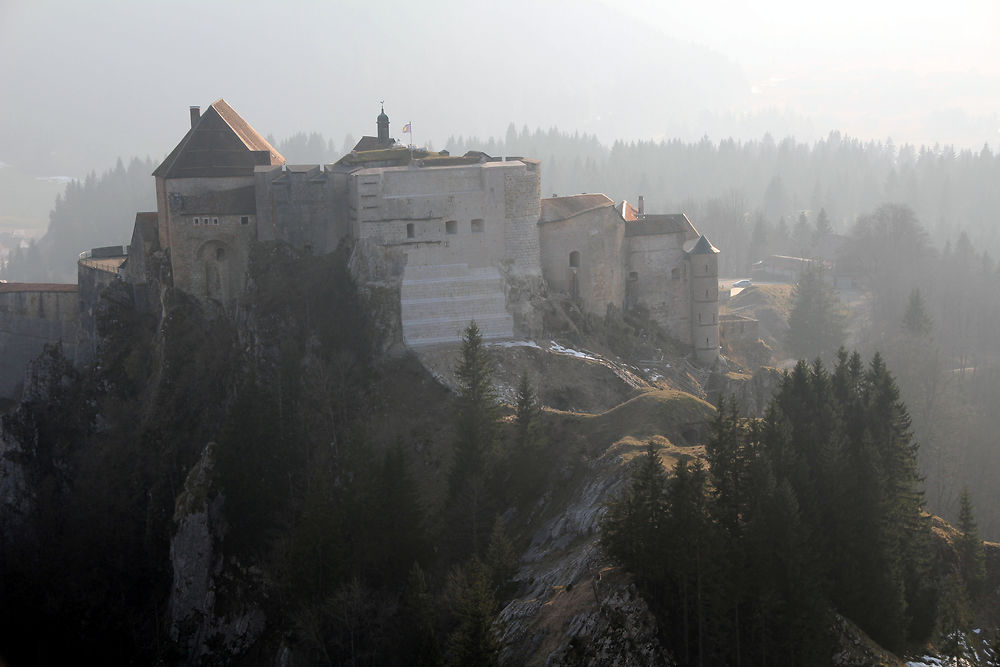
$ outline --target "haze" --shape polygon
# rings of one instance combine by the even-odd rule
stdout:
[[[477,3],[443,0],[415,2],[301,2],[287,7],[263,2],[50,2],[6,0],[0,5],[0,89],[0,161],[32,174],[80,176],[134,155],[161,158],[186,131],[188,105],[206,105],[223,96],[263,133],[281,139],[301,131],[322,133],[337,142],[373,131],[379,101],[384,99],[397,139],[404,121],[413,122],[413,141],[440,148],[452,136],[501,136],[509,123],[595,134],[603,142],[638,139],[759,138],[765,133],[811,141],[835,129],[858,138],[979,148],[1000,140],[1000,59],[994,36],[1000,33],[1000,10],[993,0],[962,0],[950,3],[846,1],[818,10],[792,1],[675,3],[517,0]]]

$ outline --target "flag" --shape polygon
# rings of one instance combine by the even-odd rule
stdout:
[[[402,131],[404,133],[411,133],[412,135],[411,123],[409,122],[403,126]]]

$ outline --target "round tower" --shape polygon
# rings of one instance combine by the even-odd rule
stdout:
[[[687,253],[691,269],[691,336],[697,362],[708,365],[712,364],[719,358],[718,289],[718,251],[703,234]]]
[[[390,143],[389,134],[389,119],[384,110],[384,104],[377,119],[378,135],[378,140],[380,144],[386,144]]]

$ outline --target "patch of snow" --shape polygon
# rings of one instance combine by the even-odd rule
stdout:
[[[919,661],[910,661],[906,663],[906,667],[931,667],[945,664],[941,659],[933,656],[922,656]]]
[[[588,360],[597,361],[597,358],[587,353],[564,347],[558,343],[552,342],[549,349],[554,352]]]
[[[501,341],[489,343],[486,346],[493,347],[513,348],[516,347],[528,347],[538,349],[542,348],[535,342],[531,340],[527,341]]]

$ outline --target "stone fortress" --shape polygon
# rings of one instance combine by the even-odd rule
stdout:
[[[614,202],[600,193],[542,199],[540,163],[521,157],[496,158],[476,151],[459,156],[402,146],[389,136],[389,119],[383,109],[377,119],[377,136],[366,136],[335,164],[291,165],[222,98],[203,111],[190,107],[190,130],[155,171],[157,212],[137,213],[131,244],[114,258],[103,248],[80,256],[80,319],[92,318],[99,287],[119,277],[132,285],[138,307],[151,307],[156,297],[147,290],[153,254],[160,253],[168,260],[172,285],[233,315],[245,287],[251,246],[258,241],[280,240],[315,254],[329,253],[346,243],[353,249],[352,266],[367,262],[369,278],[379,257],[392,256],[401,267],[400,308],[403,340],[409,348],[459,340],[469,321],[475,319],[487,341],[533,335],[528,296],[546,290],[572,295],[589,314],[642,307],[677,340],[692,347],[697,362],[712,365],[719,355],[717,249],[682,214],[646,215],[642,203]]]

